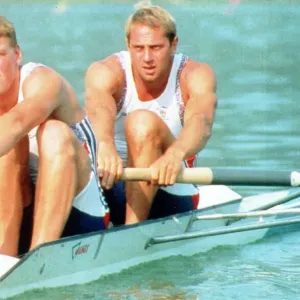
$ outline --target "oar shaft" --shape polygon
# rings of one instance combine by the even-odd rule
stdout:
[[[250,169],[228,168],[215,168],[199,167],[197,168],[187,168],[182,171],[177,178],[176,183],[187,183],[208,185],[209,184],[236,185],[245,185],[268,186],[300,186],[300,173],[295,171],[282,171],[260,170]],[[149,168],[126,168],[120,180],[133,181],[151,181],[151,172]]]
[[[278,220],[265,222],[259,222],[251,224],[247,224],[239,226],[227,226],[220,228],[209,230],[202,230],[190,232],[185,233],[176,235],[164,236],[153,237],[148,240],[145,246],[145,250],[146,249],[156,244],[168,243],[169,242],[182,241],[196,238],[213,236],[226,234],[240,232],[269,228],[282,226],[296,224],[300,223],[300,217],[292,217],[290,218],[286,218],[282,220]]]
[[[184,169],[178,176],[176,180],[177,183],[183,183],[204,184],[211,184],[213,179],[213,175],[211,169],[209,168],[192,168],[188,169]],[[125,168],[121,180],[132,181],[150,181],[151,179],[151,170],[148,168]]]
[[[294,186],[293,181],[293,172],[280,170],[281,171],[261,170],[248,169],[226,168],[212,168],[213,175],[213,179],[212,183],[216,184],[241,185],[271,186]]]
[[[300,209],[295,209],[276,210],[264,211],[257,211],[241,213],[223,214],[222,214],[200,215],[195,218],[198,220],[214,220],[219,219],[238,218],[248,218],[257,217],[272,216],[291,215],[295,214],[299,215],[300,213]]]

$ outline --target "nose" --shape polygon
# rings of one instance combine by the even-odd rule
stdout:
[[[152,61],[152,54],[151,49],[147,48],[145,48],[144,51],[143,59],[145,62],[149,62]]]

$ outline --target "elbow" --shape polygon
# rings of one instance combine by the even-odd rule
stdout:
[[[203,131],[202,132],[202,136],[201,141],[202,141],[201,145],[202,143],[202,149],[205,146],[211,137],[212,133],[211,127],[205,127]]]
[[[212,130],[210,126],[209,128],[206,128],[205,132],[204,130],[204,135],[203,136],[206,143],[209,139],[210,139],[212,134]]]

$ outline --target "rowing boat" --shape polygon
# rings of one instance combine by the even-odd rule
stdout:
[[[300,174],[296,172],[281,172],[275,175],[269,172],[254,173],[236,170],[230,180],[222,175],[223,170],[202,169],[198,168],[196,175],[190,176],[196,170],[187,170],[178,176],[177,182],[190,182],[209,185],[198,186],[201,200],[196,210],[155,220],[149,220],[134,225],[114,227],[107,230],[65,238],[41,245],[26,254],[20,259],[0,255],[0,299],[4,299],[30,290],[37,289],[87,283],[99,279],[101,276],[119,272],[124,269],[143,263],[176,255],[191,255],[207,251],[217,246],[238,245],[254,242],[268,235],[288,227],[290,231],[298,228],[300,221],[300,188],[296,187],[285,190],[241,198],[239,194],[224,185],[215,185],[223,182],[243,185],[247,182],[264,185],[298,186],[300,182]],[[132,172],[128,169],[123,176],[122,180],[149,180],[150,171]]]
[[[34,249],[19,259],[0,256],[0,299],[5,299],[29,290],[86,283],[99,279],[101,276],[119,272],[124,269],[143,263],[176,255],[191,255],[209,250],[217,246],[238,245],[254,242],[269,234],[282,230],[285,226],[289,226],[290,231],[298,228],[300,221],[300,187],[242,198],[238,193],[223,185],[198,186],[201,196],[201,200],[197,210],[154,220],[148,220],[138,224],[113,228],[103,231],[61,239],[56,241],[44,244]]]

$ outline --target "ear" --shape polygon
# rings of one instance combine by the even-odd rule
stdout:
[[[20,65],[22,60],[22,52],[18,44],[15,48],[15,52],[17,60],[18,65]]]
[[[178,43],[178,36],[175,36],[174,41],[173,39],[171,46],[173,56],[174,55],[175,55]]]
[[[129,43],[130,43],[128,38],[126,36],[125,41],[126,45],[128,50],[129,50]]]

